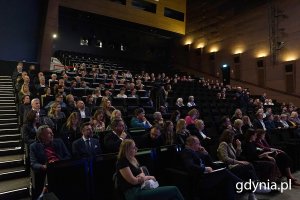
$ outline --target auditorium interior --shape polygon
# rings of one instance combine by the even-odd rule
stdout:
[[[1,0],[0,5],[1,16],[0,24],[0,200],[72,199],[96,200],[154,199],[219,200],[257,200],[278,199],[295,200],[300,196],[300,99],[300,54],[300,11],[300,0],[104,0]],[[251,188],[239,193],[232,177],[238,178],[243,186],[248,182],[274,184],[274,188],[267,186],[260,191]],[[150,194],[160,189],[141,189],[148,179],[159,183],[162,194],[159,198]],[[169,186],[174,187],[181,197],[164,197],[163,190]],[[225,172],[231,176],[232,189],[216,174]],[[127,151],[125,142],[134,142],[133,158]],[[193,158],[186,158],[187,152],[192,152]],[[195,151],[195,145],[201,146]]]

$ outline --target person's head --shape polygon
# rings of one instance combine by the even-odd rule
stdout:
[[[57,80],[57,75],[56,74],[52,74],[51,77],[51,78],[53,81]]]
[[[59,94],[58,93],[55,97],[55,102],[59,103],[63,102],[63,95]]]
[[[262,120],[263,118],[263,112],[262,112],[258,110],[256,114],[257,119]]]
[[[36,136],[37,138],[41,143],[46,144],[50,144],[53,140],[53,133],[51,129],[48,125],[42,125],[37,129]]]
[[[135,111],[135,115],[138,119],[142,120],[144,118],[145,114],[145,112],[143,108],[137,108]]]
[[[99,121],[104,121],[105,119],[104,115],[105,116],[103,109],[102,111],[102,109],[98,109],[94,114],[93,119]]]
[[[71,127],[76,125],[77,126],[78,126],[80,118],[78,113],[76,112],[72,112],[68,118],[67,121],[66,125],[68,128],[72,128]]]
[[[194,96],[189,96],[188,99],[189,102],[194,102]]]
[[[264,140],[265,138],[265,136],[266,132],[262,129],[257,129],[256,131],[257,135],[257,139],[260,140]]]
[[[122,114],[120,110],[117,109],[113,111],[111,115],[111,119],[122,119]]]
[[[33,110],[39,110],[40,108],[40,100],[38,98],[34,98],[33,100],[32,98],[31,105]]]
[[[280,118],[282,121],[286,121],[288,117],[286,114],[282,114],[281,113]]]
[[[294,119],[297,118],[298,118],[298,113],[296,111],[292,111],[294,112],[291,112],[290,118]]]
[[[242,117],[242,113],[241,109],[236,109],[234,115],[236,117],[241,119]]]
[[[186,146],[194,151],[198,151],[201,146],[199,139],[195,136],[189,136],[186,140]]]
[[[91,124],[88,122],[83,123],[80,127],[81,135],[82,133],[83,137],[87,139],[92,137],[93,135],[93,130]]]
[[[231,122],[229,117],[227,116],[223,116],[221,120],[221,124],[225,127],[229,127],[227,126],[231,125]]]
[[[200,120],[199,119],[195,120],[195,127],[200,131],[204,130],[205,126],[204,122],[202,121],[204,120]]]
[[[91,104],[93,103],[94,99],[92,95],[88,95],[86,98],[86,103]]]
[[[233,126],[237,129],[240,129],[243,125],[243,121],[240,119],[236,119],[234,122]]]
[[[199,116],[199,112],[196,108],[192,108],[194,109],[191,109],[188,113],[189,116],[193,119],[197,119]]]
[[[68,94],[66,97],[66,100],[67,104],[71,104],[75,102],[74,97],[72,94]]]
[[[249,116],[246,115],[242,117],[243,124],[244,124],[247,125],[245,124],[249,125],[251,124],[251,122]]]
[[[58,102],[54,102],[51,106],[50,109],[50,113],[57,113],[61,111],[61,106]]]
[[[30,102],[30,96],[28,95],[24,95],[22,98],[22,103],[25,104],[29,104]]]
[[[27,113],[26,118],[26,123],[28,124],[32,124],[38,120],[38,118],[37,111],[33,110],[31,110]]]
[[[280,120],[280,116],[278,115],[274,115],[273,119],[275,122],[279,122]]]
[[[183,99],[182,98],[178,98],[176,102],[177,105],[182,106],[183,104]]]
[[[30,77],[27,75],[26,74],[23,78],[25,84],[29,84],[30,82]]]
[[[154,140],[160,137],[161,135],[161,127],[159,125],[155,125],[151,127],[150,134],[150,138]]]
[[[85,105],[83,101],[81,100],[77,101],[77,104],[76,105],[79,110],[84,110],[85,109]]]
[[[251,128],[247,130],[245,136],[245,141],[250,142],[254,142],[255,141],[257,137],[257,132],[253,129]]]
[[[122,133],[125,129],[125,124],[123,120],[121,119],[114,119],[111,123],[111,127],[113,131],[119,135],[122,134]]]
[[[163,119],[162,116],[161,112],[155,112],[153,115],[154,120],[155,120],[159,121]]]
[[[176,133],[180,132],[186,128],[186,123],[184,119],[179,119],[177,122],[176,129]]]
[[[29,85],[27,84],[23,84],[21,87],[21,88],[20,92],[24,94],[28,93],[29,91]]]
[[[39,79],[39,83],[43,85],[45,84],[45,77],[44,76],[40,76]]]
[[[219,140],[221,141],[219,142],[225,142],[229,144],[233,142],[234,136],[234,132],[232,130],[226,129],[225,129],[221,135]]]
[[[137,168],[138,164],[135,158],[136,153],[138,149],[137,148],[135,144],[134,140],[130,139],[127,139],[123,140],[120,146],[118,155],[118,159],[122,158],[126,158],[133,164],[134,164]]]
[[[165,131],[173,131],[174,130],[174,126],[172,121],[168,120],[165,122],[164,128],[165,126],[164,130],[165,128]]]
[[[269,121],[273,121],[274,119],[274,115],[272,113],[268,113],[266,116],[266,119]]]

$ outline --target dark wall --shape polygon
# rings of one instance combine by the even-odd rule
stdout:
[[[123,60],[131,60],[133,61],[157,64],[161,64],[168,65],[170,58],[170,52],[172,37],[170,36],[162,35],[155,29],[142,27],[138,25],[127,22],[101,16],[98,16],[87,13],[76,11],[71,11],[65,8],[60,8],[59,27],[59,36],[55,42],[53,52],[57,50],[64,50],[99,55],[108,58],[115,58]],[[88,46],[80,46],[80,37],[88,38],[90,42]],[[98,39],[102,41],[103,45],[103,48],[94,47]],[[120,51],[120,45],[124,44],[125,51]]]
[[[40,39],[40,35],[41,15],[41,5],[40,0],[0,0],[0,11],[1,15],[0,20],[0,60],[9,60],[13,61],[20,60],[25,60],[31,62],[37,62],[37,52]]]

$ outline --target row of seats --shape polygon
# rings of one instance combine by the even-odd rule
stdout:
[[[104,154],[91,159],[86,158],[78,160],[66,160],[48,164],[47,171],[47,178],[49,191],[53,192],[59,199],[83,199],[87,200],[100,199],[119,199],[121,196],[115,196],[115,190],[112,178],[115,171],[115,166],[117,158],[116,154]],[[164,169],[170,168],[176,153],[181,149],[174,145],[172,146],[165,146],[160,148],[139,150],[136,156],[141,165],[146,165],[150,173],[150,174],[155,176],[161,185],[170,184],[170,181],[168,180]],[[46,174],[37,174],[32,171],[32,175],[33,183],[42,182]],[[35,190],[37,185],[33,185],[33,193]]]

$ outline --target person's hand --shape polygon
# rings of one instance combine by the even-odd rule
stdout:
[[[238,138],[236,141],[236,143],[237,147],[241,147],[241,142]]]
[[[46,171],[47,167],[46,165],[42,165],[41,168],[41,170]]]
[[[238,161],[239,164],[245,165],[249,165],[249,162],[247,161]]]
[[[156,181],[156,178],[153,176],[146,176],[146,180],[151,180]]]
[[[213,170],[211,167],[205,167],[205,171],[206,173],[210,173],[214,171]]]
[[[126,132],[123,131],[120,136],[120,138],[125,139],[126,139],[127,135]]]
[[[205,148],[202,146],[200,146],[198,150],[198,151],[203,153],[207,152]]]
[[[205,139],[210,140],[211,138],[210,137],[206,137]]]

